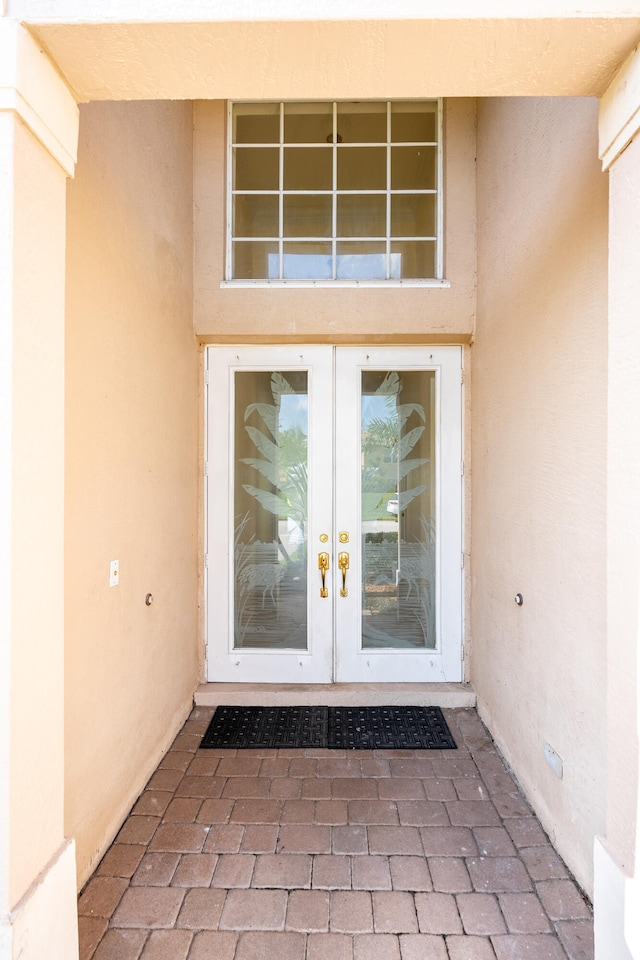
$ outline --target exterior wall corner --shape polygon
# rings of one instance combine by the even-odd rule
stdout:
[[[76,890],[75,845],[72,839],[67,839],[53,858],[43,870],[11,913],[4,933],[6,941],[2,940],[3,932],[0,928],[0,947],[6,947],[6,952],[0,953],[4,957],[25,960],[40,960],[43,956],[51,960],[75,960],[78,956],[78,925],[75,894]]]
[[[68,176],[73,176],[77,154],[78,127],[79,121],[78,107],[71,92],[54,65],[31,35],[16,19],[0,18],[0,112],[12,112],[23,122],[60,165]]]
[[[637,46],[622,66],[600,100],[599,125],[599,152],[604,171],[608,169],[629,144],[640,128],[640,50]]]

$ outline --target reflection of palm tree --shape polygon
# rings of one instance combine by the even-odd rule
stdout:
[[[307,514],[308,473],[307,468],[307,436],[300,426],[294,426],[281,431],[278,438],[279,455],[279,490],[287,505],[286,515],[290,518],[295,520],[303,532]]]
[[[269,512],[278,517],[286,517],[295,521],[303,531],[306,522],[308,478],[307,471],[307,436],[298,424],[280,431],[279,422],[280,399],[283,394],[291,394],[295,392],[287,380],[280,373],[273,373],[271,380],[271,386],[274,404],[254,403],[247,407],[244,418],[246,422],[253,413],[258,413],[267,432],[249,425],[245,428],[261,458],[245,458],[241,462],[253,467],[271,483],[273,490],[266,490],[250,484],[243,484],[243,489],[253,497]]]
[[[416,403],[398,403],[403,381],[396,372],[389,372],[376,391],[376,395],[384,397],[389,412],[388,416],[374,418],[368,422],[362,433],[362,446],[364,457],[362,473],[362,519],[373,520],[377,518],[387,500],[397,491],[399,496],[399,512],[404,511],[410,502],[427,488],[424,484],[405,490],[400,489],[401,483],[412,471],[428,462],[425,458],[407,459],[424,432],[425,413],[423,405]],[[423,423],[403,433],[408,420],[415,414]]]
[[[298,465],[306,462],[307,458],[307,436],[300,425],[294,425],[278,432],[278,438],[279,454],[281,473],[285,475],[289,467]]]
[[[365,455],[375,455],[380,449],[385,457],[392,455],[394,460],[398,441],[398,427],[394,409],[388,418],[377,417],[369,421],[362,433],[362,448]]]

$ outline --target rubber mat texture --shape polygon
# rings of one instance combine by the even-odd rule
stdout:
[[[253,749],[258,748],[312,748],[357,750],[374,749],[457,749],[440,707],[406,706],[343,707],[311,706],[267,707],[218,706],[201,743],[201,748]]]

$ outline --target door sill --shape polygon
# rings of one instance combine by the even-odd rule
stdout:
[[[399,705],[438,706],[446,708],[476,707],[476,693],[469,684],[459,683],[349,683],[327,684],[248,684],[233,682],[223,683],[201,683],[194,693],[194,702],[196,706],[236,705],[241,706],[280,706],[303,705],[352,706]]]

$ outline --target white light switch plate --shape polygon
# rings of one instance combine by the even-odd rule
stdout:
[[[119,580],[119,560],[112,560],[110,563],[110,574],[109,583],[110,587],[118,586]]]

